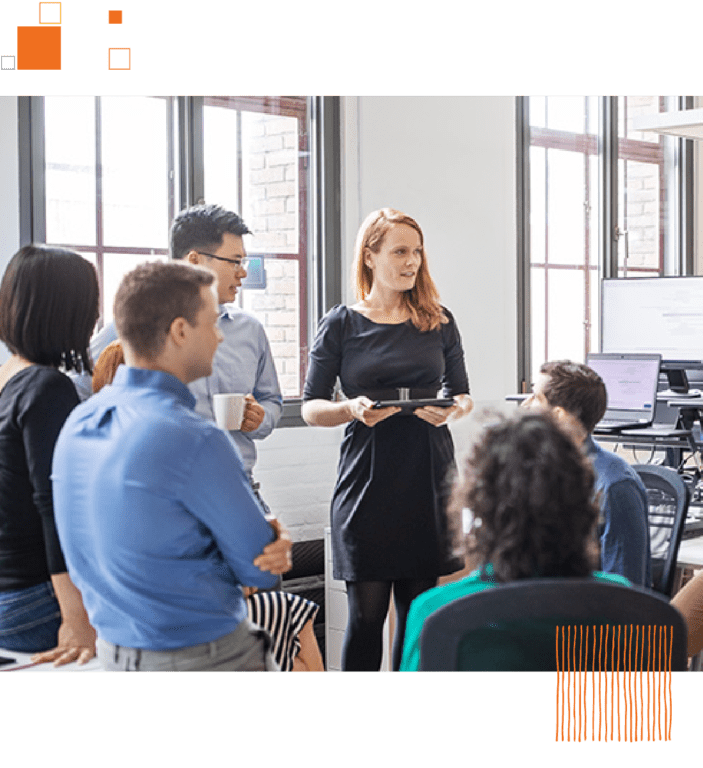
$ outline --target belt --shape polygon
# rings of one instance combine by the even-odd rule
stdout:
[[[382,401],[395,400],[399,401],[425,399],[432,399],[437,397],[438,388],[396,388],[394,389],[379,390],[364,393],[371,401]]]

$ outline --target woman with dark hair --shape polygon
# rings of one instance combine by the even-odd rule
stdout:
[[[98,315],[98,283],[94,267],[76,252],[39,245],[25,246],[13,256],[0,283],[0,337],[12,355],[0,368],[0,648],[27,653],[39,652],[34,661],[53,661],[58,665],[77,659],[83,663],[95,655],[95,633],[90,625],[80,595],[68,575],[54,521],[50,473],[54,446],[66,417],[78,402],[77,392],[68,377],[58,369],[91,372],[88,343]]]
[[[453,465],[454,451],[447,421],[467,414],[472,407],[460,335],[452,314],[440,304],[438,292],[429,273],[422,230],[413,218],[387,207],[370,214],[361,225],[356,241],[354,269],[358,302],[351,306],[335,305],[321,321],[311,353],[303,400],[302,416],[310,424],[324,427],[346,424],[331,512],[334,577],[346,581],[349,618],[342,651],[343,670],[379,670],[382,654],[382,631],[392,591],[396,610],[396,628],[393,649],[393,668],[398,670],[407,611],[414,597],[435,585],[438,577],[463,568],[463,553],[455,553],[445,514],[446,478]],[[401,409],[399,400],[436,398],[440,388],[444,397],[454,401],[448,408],[431,405]],[[334,387],[338,377],[347,400],[334,400]],[[374,407],[375,401],[397,401],[399,406]]]
[[[596,530],[599,511],[594,499],[594,477],[592,468],[573,437],[547,413],[519,411],[513,417],[490,424],[466,461],[462,478],[455,483],[451,507],[456,516],[467,510],[472,515],[474,544],[472,555],[481,566],[462,580],[431,589],[413,601],[408,619],[401,670],[418,670],[420,657],[419,642],[423,623],[430,614],[451,601],[505,583],[524,578],[586,577],[592,574],[596,578],[628,586],[630,582],[622,576],[592,571],[599,558]]]

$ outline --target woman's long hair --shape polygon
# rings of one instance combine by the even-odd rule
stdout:
[[[373,286],[373,272],[366,263],[364,257],[366,248],[373,253],[378,253],[386,235],[393,226],[404,224],[411,227],[419,234],[423,252],[414,287],[403,294],[403,301],[409,312],[411,322],[421,331],[435,330],[440,324],[448,322],[440,304],[438,290],[429,273],[424,246],[424,236],[417,222],[409,216],[391,208],[383,208],[369,214],[361,225],[356,238],[353,271],[357,299],[362,300],[366,298]]]
[[[596,527],[599,513],[594,497],[594,474],[589,461],[572,437],[547,413],[520,411],[510,418],[500,417],[488,427],[465,462],[463,478],[455,484],[452,504],[455,511],[467,509],[473,514],[475,543],[473,550],[482,566],[492,564],[497,582],[507,582],[521,578],[582,576],[590,575],[597,562]]]

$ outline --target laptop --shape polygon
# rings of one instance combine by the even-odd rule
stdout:
[[[605,383],[607,395],[607,409],[602,419],[596,426],[596,431],[607,432],[624,429],[647,428],[653,423],[661,359],[660,354],[591,353],[587,355],[586,364],[598,373]]]

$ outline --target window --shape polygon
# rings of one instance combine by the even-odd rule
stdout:
[[[136,265],[148,259],[167,260],[169,226],[175,212],[175,183],[173,145],[173,99],[134,97],[45,97],[43,101],[45,236],[40,240],[78,251],[96,266],[101,288],[101,324],[111,321],[113,298],[122,276]]]
[[[176,211],[200,201],[213,202],[239,212],[253,234],[244,237],[252,266],[247,284],[238,296],[239,305],[256,314],[266,327],[285,400],[300,399],[307,364],[308,342],[320,315],[340,298],[341,285],[335,260],[339,260],[339,125],[337,100],[328,97],[205,97],[49,97],[20,99],[21,137],[21,235],[24,242],[32,240],[73,248],[96,265],[101,287],[101,325],[111,320],[113,296],[124,273],[146,259],[168,259],[169,229]]]
[[[308,208],[310,167],[309,158],[309,101],[302,97],[271,97],[264,99],[232,97],[210,97],[203,100],[202,115],[204,159],[203,166],[204,200],[219,202],[226,207],[239,212],[254,235],[247,247],[249,256],[262,258],[266,285],[242,291],[238,297],[239,304],[257,315],[266,328],[284,397],[301,397],[306,361],[300,357],[300,349],[307,349],[307,316]]]
[[[545,360],[567,358],[583,362],[587,353],[599,349],[599,316],[600,280],[602,276],[623,277],[686,273],[691,253],[685,236],[687,227],[680,189],[685,185],[687,148],[678,139],[633,130],[633,120],[639,116],[678,108],[676,99],[660,97],[531,97],[518,100],[519,241],[521,294],[519,371],[521,387],[529,389],[534,373]]]

